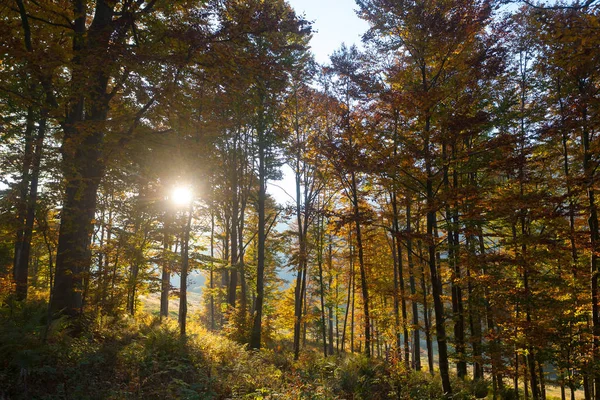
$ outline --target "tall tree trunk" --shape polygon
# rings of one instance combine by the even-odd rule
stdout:
[[[356,282],[356,278],[354,272],[354,268],[352,265],[352,291],[351,310],[351,314],[350,335],[350,339],[351,353],[354,353],[355,349],[355,340],[354,342],[355,337],[354,332],[355,334],[355,304]]]
[[[239,218],[238,181],[237,152],[238,151],[237,140],[237,135],[240,134],[236,132],[236,137],[234,138],[231,171],[231,217],[231,226],[230,230],[231,234],[231,259],[230,263],[231,267],[227,298],[228,303],[231,308],[235,308],[236,304],[238,269],[238,216]]]
[[[179,317],[180,332],[180,336],[185,337],[186,335],[187,313],[187,285],[189,262],[189,244],[191,225],[193,210],[193,205],[190,201],[187,218],[182,238],[182,243],[181,247],[182,255],[182,264],[181,271],[180,292]]]
[[[419,324],[419,317],[418,304],[416,299],[417,295],[416,288],[416,282],[414,269],[411,221],[411,200],[409,196],[407,196],[406,213],[406,227],[407,237],[406,241],[407,257],[409,272],[409,280],[411,295],[412,313],[413,347],[413,359],[412,366],[415,371],[421,371],[420,329]]]
[[[453,187],[450,186],[449,177],[449,164],[451,161],[447,152],[447,146],[444,142],[442,146],[444,165],[443,181],[447,197],[445,203],[447,226],[448,250],[448,260],[451,266],[452,276],[451,284],[452,294],[452,309],[454,316],[454,341],[457,360],[456,364],[458,377],[464,379],[467,374],[467,366],[465,358],[464,319],[464,314],[462,296],[460,263],[458,261],[459,242],[458,237],[458,212],[452,189],[457,189],[457,172],[455,167],[453,171]],[[452,147],[452,160],[455,160],[455,144]]]
[[[40,163],[46,127],[46,119],[48,111],[46,107],[56,107],[56,101],[53,93],[50,89],[51,77],[34,63],[28,64],[31,74],[32,83],[29,84],[30,95],[36,94],[38,83],[44,88],[46,105],[41,108],[37,136],[35,140],[35,151],[33,147],[34,143],[33,133],[34,127],[35,111],[33,105],[27,108],[26,124],[24,133],[25,143],[21,181],[19,186],[20,196],[17,206],[17,228],[13,268],[13,273],[16,289],[15,298],[22,301],[27,297],[28,281],[28,264],[36,202]],[[32,53],[34,50],[28,14],[23,0],[16,0],[21,22],[25,48],[28,53]]]
[[[17,300],[23,300],[27,297],[28,283],[28,257],[23,264],[22,250],[24,246],[24,241],[27,210],[29,186],[34,147],[34,139],[33,134],[35,127],[35,115],[33,107],[29,106],[27,110],[26,123],[24,135],[25,143],[21,175],[21,181],[19,184],[19,200],[17,204],[17,225],[13,269],[13,275],[16,287],[15,295]]]
[[[216,330],[215,312],[214,279],[214,247],[215,231],[215,215],[213,207],[211,209],[211,223],[210,246],[210,252],[211,260],[209,281],[210,291],[210,322],[211,330],[214,331]]]
[[[257,129],[258,140],[259,176],[258,211],[258,238],[256,290],[256,305],[252,331],[251,330],[250,347],[254,349],[260,349],[261,345],[261,337],[262,317],[264,298],[264,280],[266,228],[265,221],[266,185],[267,178],[266,161],[266,151],[267,143],[265,135],[264,118],[264,110],[260,110],[259,121]]]
[[[38,124],[37,132],[31,165],[31,172],[29,178],[30,180],[28,194],[26,201],[26,208],[25,223],[22,235],[21,245],[18,250],[15,268],[15,277],[17,292],[17,299],[21,300],[27,297],[27,290],[28,270],[33,229],[35,217],[41,161],[43,148],[43,144],[46,132],[46,123],[45,110],[42,110],[42,116]]]
[[[598,296],[598,275],[600,272],[598,266],[598,260],[600,237],[598,218],[597,206],[595,202],[595,164],[592,157],[590,130],[588,126],[587,106],[582,109],[582,127],[583,161],[584,179],[587,191],[588,203],[587,209],[588,217],[588,224],[590,232],[591,258],[591,281],[592,315],[593,349],[593,360],[594,364],[598,364],[600,357],[600,308]],[[600,371],[594,372],[594,397],[596,400],[600,399]],[[583,88],[579,89],[583,92]]]
[[[55,288],[50,307],[54,314],[62,313],[73,316],[80,312],[82,304],[83,274],[90,265],[91,257],[90,244],[96,207],[96,193],[105,168],[103,156],[104,126],[108,112],[108,103],[107,88],[109,80],[108,68],[112,63],[100,63],[97,58],[105,54],[112,39],[113,4],[102,1],[96,1],[93,19],[87,30],[87,18],[86,1],[77,0],[73,2],[73,10],[76,17],[73,26],[74,36],[73,43],[72,94],[73,98],[67,117],[63,123],[62,167],[66,185],[62,211],[56,265]],[[92,126],[81,127],[82,122],[92,122]]]
[[[328,306],[328,340],[329,338],[328,347],[328,355],[334,355],[333,327],[333,306],[330,301],[330,303]],[[329,293],[331,293],[333,282],[333,258],[332,239],[331,234],[327,237],[329,238],[328,253],[328,274],[329,278],[328,289]]]
[[[317,222],[318,227],[317,240],[317,262],[319,277],[319,294],[320,302],[321,324],[321,329],[323,344],[323,351],[324,357],[327,357],[327,340],[326,331],[325,308],[324,300],[325,290],[324,286],[323,265],[323,216],[319,215]]]
[[[491,369],[493,381],[497,384],[498,388],[503,389],[504,385],[502,374],[499,372],[502,368],[502,357],[500,353],[500,342],[497,338],[490,341],[489,351],[492,367]],[[496,329],[493,312],[489,299],[489,288],[485,285],[483,293],[485,305],[487,331],[495,333]],[[485,257],[486,257],[485,245],[482,226],[478,224],[477,229],[479,249],[479,255],[481,259],[481,272],[484,276],[487,275],[487,270]]]
[[[245,197],[240,200],[240,215],[238,223],[238,238],[239,244],[238,263],[238,267],[240,278],[240,299],[239,316],[242,321],[246,320],[248,309],[248,290],[246,278],[245,263],[244,231],[245,227],[245,210],[247,202]]]
[[[428,364],[428,370],[431,376],[434,374],[434,367],[433,350],[430,317],[430,308],[428,300],[428,294],[427,281],[425,271],[425,263],[420,261],[421,271],[421,288],[423,299],[423,316],[426,340]],[[425,260],[422,241],[419,241],[418,244],[420,260]]]
[[[409,337],[408,329],[407,324],[408,319],[406,303],[405,290],[404,274],[403,263],[403,255],[401,242],[400,242],[399,237],[395,242],[397,248],[398,258],[398,270],[399,284],[401,305],[402,317],[403,336],[404,354],[404,360],[406,368],[408,369],[410,365],[410,360]],[[399,232],[399,224],[396,220],[397,226],[397,232]]]
[[[395,348],[398,357],[402,358],[401,324],[400,315],[399,287],[398,276],[398,265],[399,259],[396,244],[397,238],[397,234],[395,226],[397,224],[393,223],[392,229],[392,235],[390,244],[393,257],[393,281],[394,289],[393,293],[394,319]]]
[[[576,240],[575,214],[576,210],[572,189],[570,169],[569,158],[568,135],[566,125],[568,116],[564,105],[561,84],[561,80],[557,78],[557,89],[559,101],[561,137],[563,149],[563,170],[566,184],[567,196],[569,204],[569,236],[571,248],[571,262],[572,290],[571,295],[574,308],[578,306],[578,291],[577,286],[578,274],[577,270],[578,254],[575,238]],[[568,369],[569,385],[572,397],[574,397],[573,388],[573,379],[571,371],[574,366],[570,361]],[[570,323],[571,330],[573,328],[572,323]],[[571,362],[571,356],[567,357]],[[579,331],[578,327],[575,331]]]
[[[406,368],[409,368],[410,357],[409,342],[409,337],[407,325],[408,318],[407,314],[405,288],[403,265],[403,260],[402,245],[400,239],[400,228],[398,206],[396,193],[392,193],[391,198],[393,217],[393,238],[392,245],[395,247],[393,252],[396,256],[396,263],[394,271],[394,304],[397,322],[398,323],[398,303],[400,303],[402,316],[402,323],[404,351],[404,361]],[[397,335],[398,347],[400,349],[400,335],[398,331]],[[397,328],[400,329],[398,324]]]
[[[471,338],[473,357],[473,380],[476,381],[484,378],[483,371],[483,366],[481,360],[482,353],[481,346],[482,342],[481,333],[481,322],[480,313],[478,307],[480,300],[480,296],[476,294],[475,288],[473,287],[471,269],[472,271],[472,264],[471,260],[473,255],[475,254],[474,239],[472,235],[467,235],[466,238],[467,243],[466,247],[469,253],[469,260],[466,266],[467,287],[468,297],[467,301],[469,313],[469,327],[471,334]]]
[[[307,264],[306,233],[306,215],[308,212],[306,204],[304,208],[305,214],[304,222],[302,216],[302,204],[301,179],[300,154],[297,154],[295,175],[296,191],[296,210],[298,241],[299,245],[298,266],[298,270],[296,279],[294,311],[294,359],[298,361],[300,349],[300,339],[303,304],[303,283],[305,283],[305,277]]]
[[[160,312],[160,318],[168,318],[169,314],[168,307],[169,309],[169,302],[170,280],[171,270],[170,266],[171,262],[170,247],[171,247],[170,228],[170,216],[168,211],[165,213],[163,227],[163,260],[161,282]]]
[[[342,332],[341,345],[341,350],[343,353],[345,346],[346,332],[348,317],[350,313],[351,303],[351,295],[353,287],[354,277],[354,271],[352,237],[352,232],[350,229],[349,233],[349,237],[348,241],[349,245],[349,273],[348,284],[347,299],[346,303],[344,320]]]
[[[358,187],[354,170],[351,174],[351,190],[353,198],[353,203],[357,245],[358,251],[361,282],[361,286],[363,301],[364,324],[365,344],[365,354],[369,359],[371,356],[370,347],[371,341],[369,304],[369,299],[368,286],[366,272],[366,266],[364,260],[364,254],[362,237],[359,206],[358,193]]]
[[[445,326],[444,306],[442,300],[442,284],[438,272],[436,260],[436,239],[434,233],[434,228],[436,224],[436,206],[434,194],[434,176],[431,157],[431,150],[429,141],[430,123],[430,117],[427,115],[425,124],[426,140],[424,147],[425,157],[425,164],[427,176],[426,183],[426,208],[427,232],[429,265],[430,275],[432,283],[432,291],[435,314],[439,361],[439,368],[442,381],[442,388],[446,397],[451,397],[452,393],[449,371],[447,345],[447,340]]]

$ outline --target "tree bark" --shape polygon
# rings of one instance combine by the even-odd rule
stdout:
[[[55,315],[61,313],[72,316],[76,315],[81,311],[83,274],[91,262],[90,244],[96,207],[96,193],[105,168],[103,158],[104,124],[107,118],[109,98],[106,91],[109,80],[108,67],[113,64],[98,62],[105,56],[112,38],[113,5],[101,0],[96,2],[94,16],[88,30],[86,26],[87,10],[84,0],[76,0],[73,5],[76,18],[74,24],[72,86],[72,100],[67,117],[62,124],[64,133],[62,152],[63,160],[62,165],[66,186],[62,212],[56,263],[55,289],[50,308]]]
[[[371,341],[369,305],[369,296],[365,262],[364,261],[364,254],[362,237],[359,206],[358,193],[358,189],[355,172],[352,170],[351,177],[351,190],[353,198],[353,203],[357,245],[361,280],[361,288],[363,300],[364,327],[365,341],[365,354],[367,358],[371,357],[370,345]]]
[[[163,260],[161,282],[160,312],[160,318],[168,318],[169,314],[168,307],[169,309],[169,302],[170,280],[171,270],[170,266],[171,262],[170,255],[171,242],[170,233],[170,216],[168,211],[165,212],[163,227]]]
[[[267,178],[266,171],[266,152],[267,143],[265,135],[266,135],[264,124],[264,109],[259,112],[259,122],[257,128],[257,132],[259,168],[258,218],[258,235],[256,291],[256,304],[253,325],[250,340],[250,347],[254,349],[261,349],[262,317],[264,298],[264,280],[266,228],[265,221],[266,185]]]
[[[433,185],[434,176],[432,168],[431,151],[429,140],[430,122],[430,117],[426,116],[425,126],[426,138],[424,146],[426,172],[427,176],[426,183],[426,211],[429,267],[432,284],[432,291],[435,315],[437,340],[438,344],[439,366],[440,373],[442,380],[442,388],[446,397],[451,397],[452,393],[449,372],[446,331],[445,326],[444,306],[442,300],[442,284],[438,272],[436,260],[436,239],[434,233],[434,227],[436,224],[436,208]]]
[[[190,202],[187,219],[183,234],[181,247],[182,253],[182,264],[181,271],[180,292],[179,315],[180,334],[181,338],[186,336],[187,312],[187,285],[189,262],[189,242],[193,208],[192,202]]]
[[[406,241],[407,257],[409,272],[409,282],[411,294],[412,313],[413,345],[413,359],[412,366],[414,370],[419,371],[421,370],[421,361],[419,316],[418,305],[416,298],[417,297],[413,255],[412,231],[411,224],[411,200],[409,196],[407,196],[406,213],[406,225],[407,237]]]
[[[33,229],[37,202],[39,176],[40,174],[40,167],[43,149],[43,144],[46,132],[46,112],[42,109],[42,116],[38,123],[37,135],[36,135],[32,160],[28,194],[26,201],[26,207],[25,224],[22,233],[22,238],[21,245],[18,249],[15,270],[15,277],[17,293],[17,300],[22,300],[27,297],[28,275],[29,262]]]

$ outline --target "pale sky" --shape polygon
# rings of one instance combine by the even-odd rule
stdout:
[[[349,46],[354,43],[359,44],[363,33],[367,31],[368,25],[365,21],[358,18],[354,10],[358,8],[354,0],[287,0],[290,5],[295,9],[298,15],[305,15],[306,19],[313,22],[313,29],[317,31],[313,36],[311,43],[311,47],[316,59],[320,63],[326,63],[331,53],[345,43]]]
[[[348,46],[355,44],[360,45],[362,35],[368,28],[368,24],[356,16],[355,10],[357,6],[354,0],[286,0],[296,10],[297,15],[304,15],[306,19],[313,22],[313,30],[315,30],[310,45],[316,61],[322,64],[328,63],[330,55],[344,43]],[[294,201],[295,189],[295,183],[292,170],[284,165],[283,170],[284,178],[280,181],[270,181],[267,185],[267,191],[281,204]]]

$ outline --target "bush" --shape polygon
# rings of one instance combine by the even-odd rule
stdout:
[[[387,378],[388,374],[382,361],[368,359],[361,355],[357,356],[351,356],[343,359],[339,366],[335,371],[336,391],[355,399],[380,399],[387,398],[392,389]]]
[[[78,321],[75,327],[66,319],[58,319],[47,325],[47,304],[42,301],[30,301],[0,308],[0,344],[0,398],[21,399],[62,399],[66,398],[89,399],[160,399],[164,398],[185,399],[246,399],[285,398],[320,400],[337,399],[393,399],[435,400],[444,398],[439,376],[433,377],[424,372],[406,371],[403,363],[397,360],[385,361],[352,354],[324,357],[315,349],[304,349],[299,361],[293,361],[291,352],[281,343],[260,351],[249,351],[245,346],[223,336],[209,332],[190,320],[188,327],[188,338],[180,339],[177,321],[169,320],[161,323],[157,318],[141,313],[135,319],[130,317],[96,320],[92,318]],[[470,382],[453,378],[454,399],[484,398],[489,389],[489,382]],[[515,398],[508,388],[501,396],[505,399]]]

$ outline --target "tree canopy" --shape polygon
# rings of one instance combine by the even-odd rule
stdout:
[[[356,14],[370,25],[361,47],[341,45],[323,66],[315,62],[310,50],[313,26],[284,0],[132,1],[50,1],[7,0],[0,5],[0,344],[0,398],[242,398],[458,398],[600,399],[600,232],[597,204],[600,114],[600,6],[596,1],[550,4],[455,0],[356,0]],[[290,201],[278,203],[268,189],[282,182]],[[96,394],[84,393],[84,385],[98,389]]]

